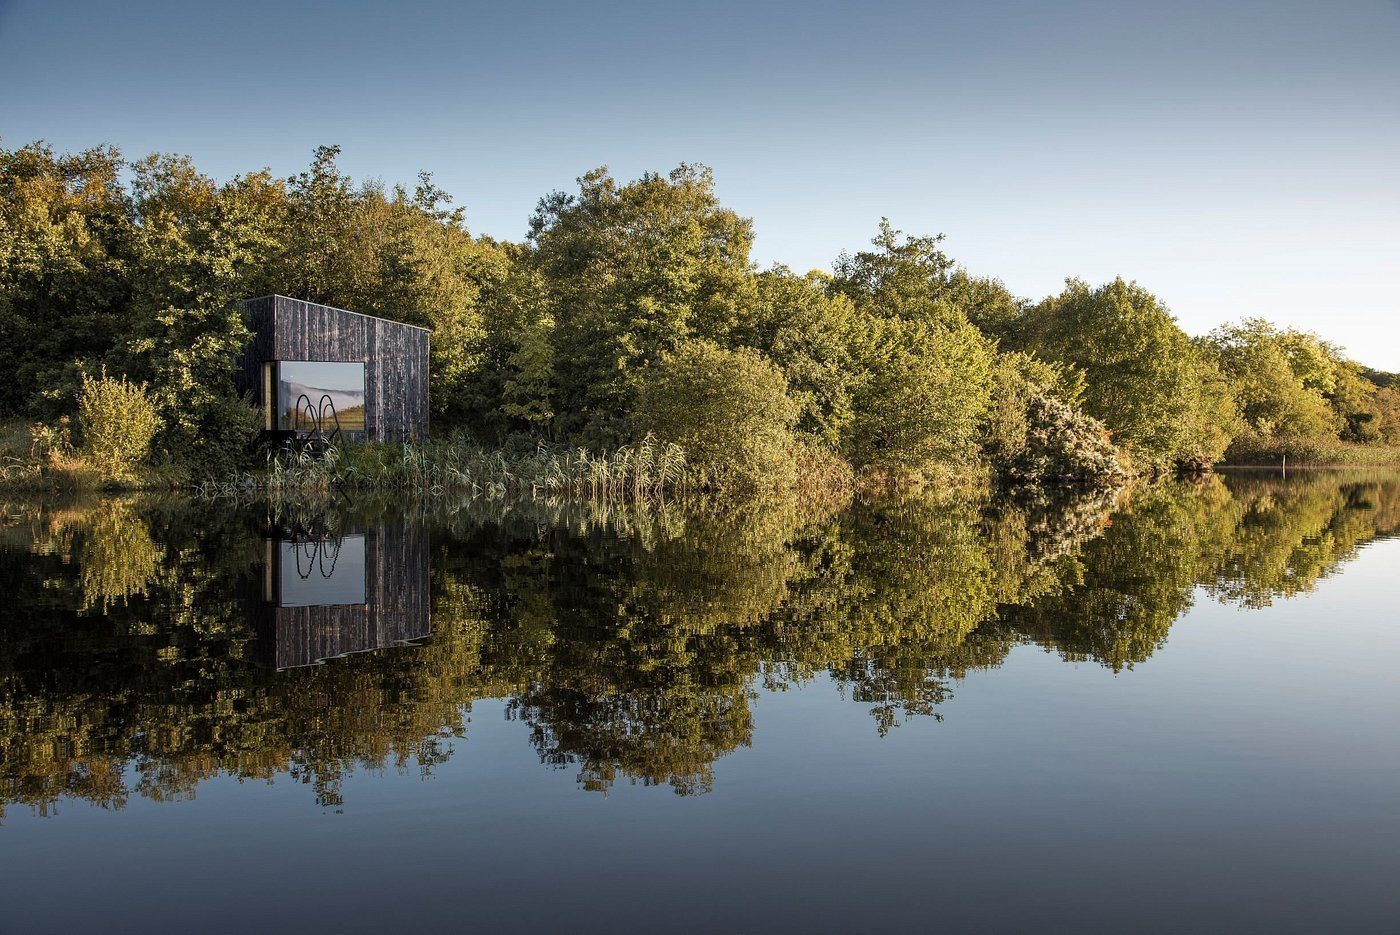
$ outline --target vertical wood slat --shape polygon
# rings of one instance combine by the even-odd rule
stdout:
[[[256,404],[266,405],[260,385],[261,364],[271,360],[302,360],[366,363],[366,435],[373,440],[406,441],[425,438],[428,431],[428,331],[417,327],[281,296],[271,296],[242,303],[254,336],[238,370],[239,390],[251,393]]]

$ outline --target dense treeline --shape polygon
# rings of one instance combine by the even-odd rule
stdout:
[[[32,443],[56,451],[68,442],[62,421],[103,372],[144,386],[158,421],[152,458],[190,476],[222,475],[245,466],[258,419],[233,392],[233,361],[249,336],[236,302],[275,292],[432,327],[431,405],[435,431],[504,446],[526,439],[606,450],[646,436],[682,445],[707,482],[745,487],[788,485],[846,464],[875,475],[909,478],[985,464],[1017,481],[1111,481],[1125,472],[1211,464],[1227,454],[1284,450],[1293,440],[1400,444],[1400,393],[1392,376],[1361,367],[1315,336],[1249,319],[1194,340],[1181,330],[1159,298],[1122,279],[1097,287],[1071,279],[1061,294],[1035,302],[1013,296],[1000,282],[963,271],[943,252],[940,237],[905,236],[883,223],[869,248],[838,257],[830,274],[753,266],[751,222],[718,203],[709,169],[690,165],[622,184],[601,168],[581,177],[577,191],[542,198],[521,244],[469,234],[462,210],[423,173],[413,189],[353,182],[337,169],[337,148],[320,148],[307,170],[285,180],[257,171],[220,182],[201,174],[186,157],[155,155],[130,163],[106,146],[67,156],[35,144],[0,152],[0,368],[12,377],[0,385],[0,419],[40,423]]]
[[[1296,480],[1247,475],[1136,487],[1129,495],[1100,492],[1041,507],[955,496],[938,503],[915,498],[817,514],[779,503],[699,513],[506,501],[423,505],[360,500],[353,515],[324,517],[325,503],[308,503],[306,518],[337,530],[387,520],[429,526],[432,639],[422,646],[357,655],[276,672],[254,623],[267,516],[216,504],[113,500],[43,509],[6,508],[0,528],[0,582],[25,615],[0,632],[0,811],[17,802],[43,809],[72,796],[119,808],[131,796],[177,799],[217,774],[269,779],[287,773],[310,786],[321,803],[338,805],[343,777],[357,768],[391,765],[431,772],[464,738],[473,701],[501,697],[547,765],[572,769],[587,788],[606,789],[619,779],[668,784],[684,794],[709,788],[714,760],[752,740],[754,689],[778,690],[824,675],[869,711],[879,732],[941,709],[966,671],[998,667],[1015,645],[1026,644],[1119,670],[1147,662],[1203,587],[1215,600],[1253,607],[1308,591],[1374,537],[1400,533],[1400,481],[1393,472],[1337,475],[1313,471]]]

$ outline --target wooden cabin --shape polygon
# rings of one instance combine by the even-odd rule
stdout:
[[[263,408],[265,432],[286,438],[332,435],[378,441],[410,441],[425,438],[428,432],[429,331],[425,328],[274,294],[241,303],[254,337],[240,360],[239,388]]]

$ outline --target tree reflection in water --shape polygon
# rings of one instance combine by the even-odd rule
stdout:
[[[69,797],[119,809],[133,796],[180,800],[213,775],[304,781],[322,806],[339,807],[345,777],[356,769],[391,767],[430,775],[462,742],[473,701],[500,697],[547,765],[572,770],[585,788],[605,791],[619,780],[668,785],[683,795],[711,789],[715,760],[752,741],[754,693],[781,690],[825,675],[870,711],[881,734],[910,717],[935,715],[966,671],[998,667],[1014,645],[1025,644],[1121,670],[1147,661],[1201,586],[1214,599],[1253,608],[1309,590],[1367,541],[1400,527],[1400,473],[1312,472],[1288,478],[1242,475],[1140,487],[1123,495],[1031,504],[981,497],[860,503],[816,513],[789,503],[735,511],[633,510],[544,504],[369,502],[329,512],[324,504],[285,504],[274,510],[155,500],[6,505],[0,536],[0,574],[17,614],[0,632],[0,806],[22,804],[46,814]],[[432,624],[427,641],[288,668],[268,664],[268,602],[263,573],[270,540],[317,531],[324,537],[362,530],[374,575],[363,613],[301,614],[327,645],[365,649],[397,643]],[[342,629],[352,616],[364,630],[349,644]]]

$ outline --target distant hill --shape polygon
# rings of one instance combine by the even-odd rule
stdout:
[[[1400,374],[1376,370],[1368,367],[1362,366],[1361,371],[1362,376],[1377,386],[1383,388],[1394,386],[1400,382]]]

